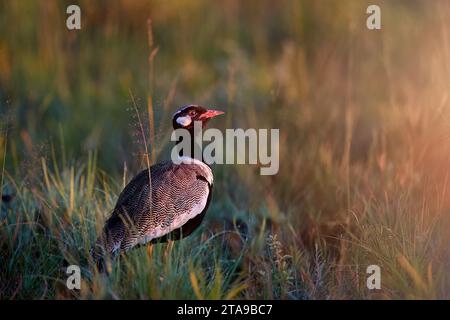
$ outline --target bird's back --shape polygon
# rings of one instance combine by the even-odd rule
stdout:
[[[101,257],[105,254],[114,255],[122,250],[127,250],[137,245],[155,241],[159,239],[164,240],[171,234],[176,238],[187,235],[193,231],[201,221],[210,201],[213,181],[211,169],[202,162],[174,164],[171,160],[154,165],[149,169],[142,171],[132,179],[120,194],[112,214],[105,224],[102,234],[97,242],[93,257]]]

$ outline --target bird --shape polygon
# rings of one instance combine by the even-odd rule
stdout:
[[[178,240],[192,234],[201,224],[211,201],[213,185],[213,174],[210,166],[201,159],[193,158],[194,148],[191,148],[191,154],[183,154],[183,148],[179,152],[179,161],[168,160],[153,165],[139,172],[125,187],[120,194],[110,216],[106,221],[101,233],[91,251],[91,255],[100,271],[104,271],[121,252],[126,252],[135,247],[143,245],[165,242],[169,240]],[[207,121],[225,112],[191,104],[180,107],[172,116],[172,125],[174,130],[183,129],[189,131],[192,147],[194,143],[194,122],[199,121],[205,128]],[[183,139],[179,138],[176,142],[177,146]]]

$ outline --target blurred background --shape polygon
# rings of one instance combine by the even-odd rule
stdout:
[[[46,178],[41,165],[42,158],[54,170],[84,167],[88,158],[95,157],[99,169],[96,188],[102,188],[101,179],[110,179],[119,185],[145,166],[142,157],[142,139],[136,129],[137,120],[132,101],[134,97],[144,120],[152,156],[155,161],[166,158],[170,149],[171,116],[178,106],[191,103],[215,107],[226,112],[226,117],[210,123],[217,128],[280,128],[280,173],[275,176],[260,176],[257,166],[214,166],[216,186],[210,229],[214,229],[214,222],[235,218],[245,221],[249,234],[258,234],[262,225],[280,240],[280,251],[291,257],[283,268],[291,270],[278,291],[272,287],[264,291],[267,275],[249,272],[245,277],[258,284],[248,286],[243,297],[283,297],[329,298],[372,297],[359,284],[371,257],[388,268],[387,288],[380,297],[449,297],[450,282],[444,271],[450,266],[448,219],[450,196],[447,186],[450,141],[449,102],[450,66],[449,29],[450,3],[446,1],[361,1],[355,0],[283,1],[123,1],[0,1],[0,91],[2,175],[5,195],[16,189],[37,186]],[[318,244],[340,251],[326,262],[337,272],[322,284],[316,283],[310,269]],[[81,30],[66,30],[66,7],[77,3],[81,9]],[[371,3],[381,6],[382,30],[368,30],[366,9]],[[264,266],[256,248],[247,257],[248,265]],[[309,286],[299,289],[299,282]],[[348,242],[340,243],[344,234]]]
[[[354,136],[352,156],[359,158],[366,156],[374,132],[383,126],[380,115],[393,104],[413,99],[406,91],[411,87],[424,89],[444,73],[448,64],[440,65],[432,55],[446,55],[445,1],[431,5],[418,1],[396,1],[380,2],[382,9],[382,31],[368,31],[366,25],[368,1],[282,1],[242,2],[231,0],[219,4],[206,1],[116,1],[76,2],[82,8],[82,30],[69,31],[65,26],[69,1],[1,1],[0,67],[0,96],[3,115],[10,115],[14,134],[11,138],[10,164],[16,163],[24,151],[41,144],[59,143],[62,136],[69,155],[76,156],[90,150],[99,150],[99,162],[110,170],[121,169],[124,161],[134,161],[128,146],[135,141],[128,126],[133,122],[130,110],[130,89],[146,111],[147,97],[151,94],[157,127],[170,127],[170,115],[178,106],[190,103],[216,106],[227,111],[231,126],[280,127],[286,138],[293,125],[297,133],[288,140],[296,144],[305,138],[303,133],[325,127],[339,133],[331,136],[339,143],[344,143],[344,117],[350,110],[358,134]],[[153,48],[149,47],[147,18],[153,21]],[[159,49],[150,67],[148,57],[154,47]],[[433,63],[438,64],[439,75],[432,73]],[[248,124],[248,118],[253,118],[256,123]],[[305,139],[318,139],[315,134]]]

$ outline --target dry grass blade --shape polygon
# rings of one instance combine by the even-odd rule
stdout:
[[[197,298],[197,299],[202,300],[204,300],[204,297],[200,290],[200,289],[199,285],[198,280],[193,270],[188,274],[190,275],[190,279],[192,287]]]
[[[129,92],[132,102],[133,107],[137,118],[142,138],[142,141],[144,145],[144,151],[145,149],[144,155],[147,166],[148,175],[149,187],[149,194],[148,192],[149,199],[150,213],[152,210],[152,188],[151,171],[151,167],[152,161],[151,163],[146,135],[143,124],[137,104],[131,90]]]
[[[428,287],[427,285],[415,268],[413,267],[405,256],[401,254],[399,254],[397,258],[398,262],[400,265],[407,273],[413,281],[413,282],[416,286],[418,288],[424,292],[428,291]]]
[[[152,149],[152,153],[151,157],[153,163],[155,159],[155,152],[153,152],[155,144],[155,139],[154,116],[153,100],[154,66],[154,60],[158,51],[158,47],[154,48],[152,24],[152,21],[149,17],[147,20],[147,25],[148,45],[150,52],[148,59],[149,68],[148,73],[148,86],[147,108],[149,127],[149,134],[150,144]]]

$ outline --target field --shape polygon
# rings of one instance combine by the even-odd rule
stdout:
[[[450,299],[450,98],[450,3],[446,1],[375,1],[382,9],[382,30],[367,30],[366,25],[368,1],[347,0],[293,1],[123,1],[77,1],[82,11],[82,30],[66,29],[66,8],[72,1],[0,1],[0,191],[2,195],[0,217],[0,299],[426,299]],[[273,176],[261,176],[257,165],[214,165],[214,195],[202,228],[184,240],[139,248],[121,257],[109,276],[97,273],[88,253],[125,184],[147,164],[135,106],[143,124],[152,163],[170,157],[171,114],[180,106],[191,103],[212,106],[227,113],[210,124],[218,128],[280,128],[280,172]],[[66,265],[76,264],[82,268],[81,291],[66,288]],[[381,267],[381,290],[369,290],[366,285],[368,265]]]

